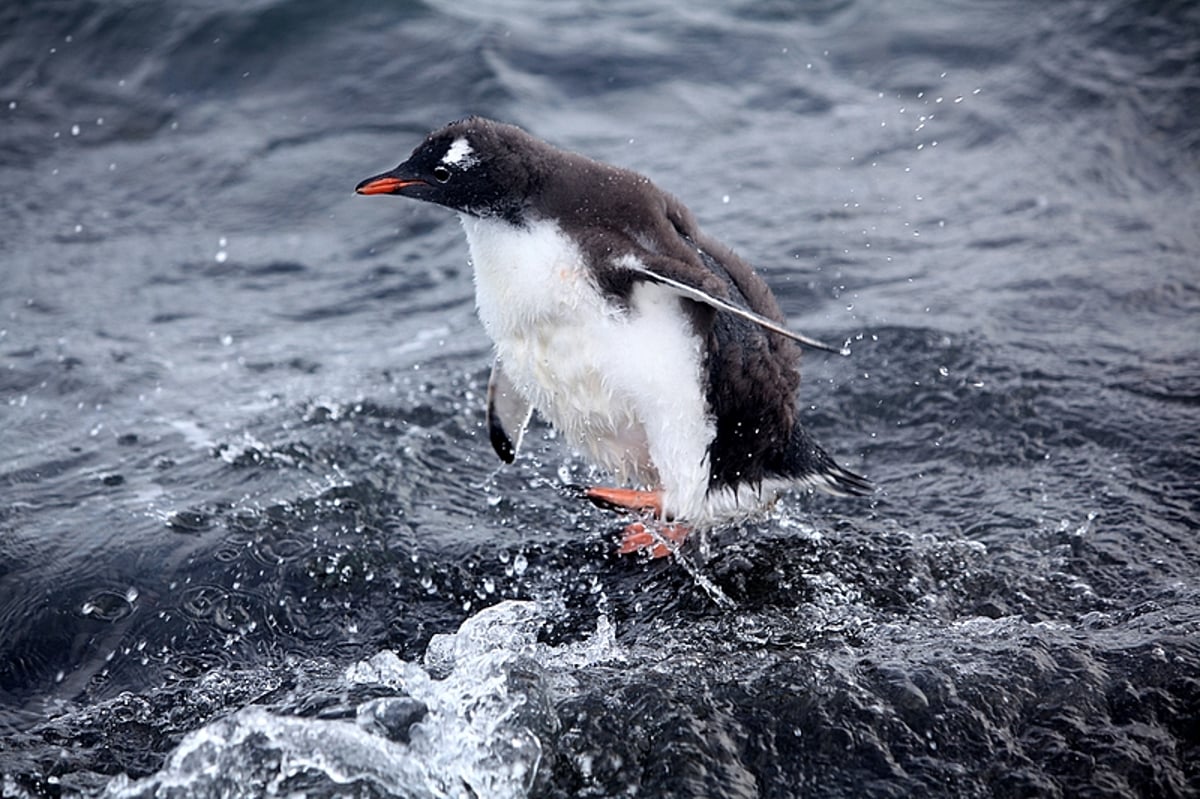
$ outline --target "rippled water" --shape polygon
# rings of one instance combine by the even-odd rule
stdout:
[[[1200,794],[1200,231],[1200,15],[1194,2],[919,3],[892,10],[865,3],[319,3],[306,0],[168,4],[8,2],[0,16],[0,443],[0,794],[472,796],[1183,796]],[[473,314],[469,267],[457,221],[439,208],[351,196],[356,181],[398,163],[427,130],[470,112],[517,122],[550,141],[647,173],[767,275],[794,327],[827,339],[852,338],[852,357],[807,356],[803,392],[810,428],[841,461],[881,486],[866,502],[794,495],[769,519],[717,532],[687,548],[686,561],[646,563],[612,554],[621,523],[558,490],[593,475],[542,426],[517,465],[499,469],[480,424],[490,348]]]

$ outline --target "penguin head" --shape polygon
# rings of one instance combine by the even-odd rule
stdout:
[[[462,213],[481,218],[499,217],[521,224],[531,189],[537,180],[530,158],[530,143],[537,141],[518,128],[478,117],[471,117],[451,124],[428,135],[406,160],[394,169],[361,181],[355,189],[358,194],[394,194],[442,205]]]

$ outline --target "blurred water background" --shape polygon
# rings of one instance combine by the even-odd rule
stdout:
[[[1200,790],[1200,6],[1189,0],[694,2],[420,2],[9,0],[0,13],[0,796],[228,796],[1196,796]],[[417,203],[353,197],[356,181],[397,164],[429,129],[473,112],[513,122],[550,141],[648,174],[768,277],[795,329],[854,345],[852,357],[805,357],[806,422],[833,454],[880,485],[871,501],[789,496],[774,516],[693,542],[683,563],[615,557],[619,521],[556,490],[595,476],[542,425],[517,464],[500,470],[481,427],[490,346],[474,316],[465,244],[453,214]]]

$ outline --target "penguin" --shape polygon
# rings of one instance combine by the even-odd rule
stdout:
[[[874,491],[868,479],[838,465],[804,427],[798,413],[799,345],[840,351],[790,330],[766,281],[730,249],[704,233],[683,203],[638,173],[554,147],[513,125],[471,116],[430,133],[400,166],[359,182],[358,195],[398,195],[444,206],[458,213],[469,247],[478,316],[495,349],[487,396],[487,429],[494,450],[503,462],[513,462],[534,409],[577,450],[614,478],[617,485],[584,487],[583,496],[600,506],[640,514],[627,528],[619,550],[660,557],[674,550],[691,531],[763,513],[790,486],[803,486],[842,496],[864,496]]]

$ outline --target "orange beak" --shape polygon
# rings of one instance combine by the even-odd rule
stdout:
[[[363,180],[355,189],[356,193],[362,195],[385,194],[393,194],[410,185],[423,184],[424,181],[417,179],[401,179],[387,175],[381,175]]]

